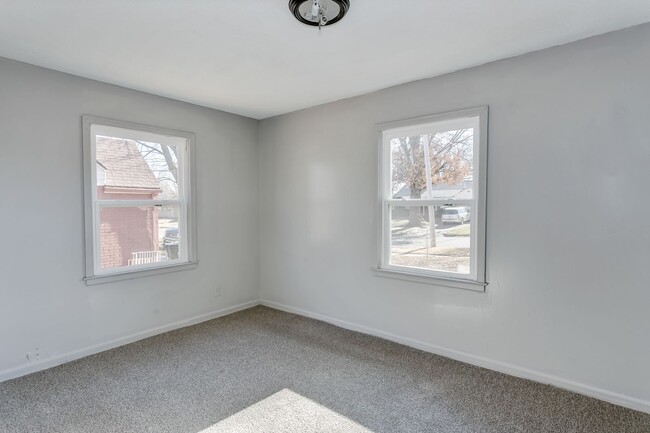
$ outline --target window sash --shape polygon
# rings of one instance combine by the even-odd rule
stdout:
[[[472,206],[476,204],[477,200],[475,199],[463,199],[459,200],[439,199],[415,199],[411,200],[393,199],[385,199],[383,202],[386,204],[396,207],[404,207],[419,206],[423,207],[428,206],[460,206],[467,205]]]
[[[448,202],[443,203],[436,200],[425,200],[428,204],[422,205],[419,200],[414,200],[406,205],[403,200],[397,204],[385,203],[385,216],[383,230],[383,237],[384,243],[382,251],[383,255],[382,266],[383,269],[391,269],[403,272],[412,272],[417,274],[475,281],[477,280],[476,265],[477,255],[475,254],[476,244],[476,231],[475,227],[471,227],[470,232],[470,273],[460,273],[413,266],[397,265],[391,263],[392,249],[392,208],[428,207],[434,206],[433,202],[438,203],[434,205],[448,204]],[[474,201],[463,200],[464,203],[474,206]]]
[[[148,200],[97,200],[93,209],[94,225],[94,275],[97,276],[128,273],[143,270],[162,268],[189,262],[188,253],[188,239],[187,208],[184,202],[176,200],[172,201]],[[102,269],[101,264],[101,233],[99,229],[100,226],[101,208],[144,208],[158,207],[161,206],[178,206],[180,214],[178,220],[179,244],[179,255],[178,259],[172,259],[156,263],[115,267],[106,269]]]
[[[158,200],[152,199],[154,200],[95,200],[96,204],[102,207],[139,207],[172,206],[184,206],[187,202],[184,200]]]

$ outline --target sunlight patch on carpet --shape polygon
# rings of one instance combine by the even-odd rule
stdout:
[[[267,432],[280,433],[344,433],[372,433],[372,431],[349,419],[303,396],[288,389],[284,389],[266,398],[204,430],[199,433],[263,433]]]

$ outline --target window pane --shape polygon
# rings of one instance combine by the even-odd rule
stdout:
[[[179,198],[179,157],[180,153],[175,145],[97,135],[96,140],[97,180],[97,199],[148,199],[171,200]]]
[[[102,270],[163,262],[179,258],[183,251],[180,247],[179,224],[180,206],[166,206],[164,207],[101,207],[99,214],[99,262]]]
[[[471,211],[470,207],[434,207],[400,206],[391,208],[391,228],[390,264],[424,269],[462,274],[470,274],[470,236],[472,228]],[[429,217],[431,210],[435,216],[435,230],[432,231]]]
[[[473,155],[474,128],[464,128],[430,134],[399,137],[390,141],[391,161],[391,194],[393,199],[434,199],[467,200],[472,199]]]

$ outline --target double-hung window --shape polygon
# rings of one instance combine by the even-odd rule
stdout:
[[[380,125],[379,214],[378,270],[380,275],[483,291],[486,284],[486,260],[485,256],[486,228],[487,106],[454,112]]]
[[[196,252],[192,172],[193,168],[192,159],[193,134],[189,133],[88,116],[83,116],[86,271],[86,281],[90,284],[192,267],[196,264]]]

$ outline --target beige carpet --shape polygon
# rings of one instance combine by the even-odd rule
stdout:
[[[650,433],[650,416],[551,387],[507,376],[301,317],[262,307],[258,307],[232,315],[158,336],[11,381],[0,383],[0,433],[74,432],[87,433],[135,432],[174,433],[227,432],[315,432],[319,431],[481,433]]]

